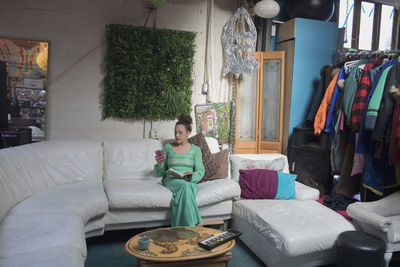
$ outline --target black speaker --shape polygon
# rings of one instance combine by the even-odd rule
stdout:
[[[0,61],[0,129],[3,128],[7,128],[8,126],[8,112],[9,104],[7,96],[7,78],[6,63],[2,61]]]
[[[314,133],[314,129],[312,128],[300,127],[294,127],[293,129],[291,141],[291,146],[296,147],[312,147],[317,149],[326,150],[330,150],[330,144],[331,146],[330,137],[329,133],[323,132],[319,135],[315,135]]]
[[[321,133],[321,135],[314,135],[314,131],[312,128],[296,127],[293,130],[289,152],[289,167],[291,173],[297,174],[296,181],[303,182],[305,179],[312,178],[322,184],[326,192],[330,192],[333,185],[333,177],[331,173],[330,152],[330,135],[326,133]]]

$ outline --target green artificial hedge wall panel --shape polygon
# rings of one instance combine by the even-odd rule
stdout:
[[[106,74],[104,82],[103,118],[162,120],[174,120],[182,113],[190,114],[192,108],[191,101],[192,92],[191,88],[193,83],[192,76],[195,48],[195,33],[180,31],[111,24],[106,26],[106,37],[107,49],[105,59],[105,68]]]

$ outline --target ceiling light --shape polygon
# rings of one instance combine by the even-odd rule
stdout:
[[[270,0],[262,0],[256,3],[254,10],[255,12],[259,17],[266,18],[272,18],[276,16],[279,12],[280,11],[280,7],[278,3],[276,1]]]

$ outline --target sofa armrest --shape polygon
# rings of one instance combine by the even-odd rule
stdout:
[[[374,229],[377,230],[384,232],[388,232],[392,223],[390,219],[391,218],[384,217],[378,214],[377,213],[364,208],[363,205],[364,203],[357,202],[349,205],[346,210],[349,216],[358,222],[362,224],[365,224]]]
[[[319,190],[316,189],[303,184],[299,182],[295,181],[295,199],[298,200],[318,200],[319,196]]]

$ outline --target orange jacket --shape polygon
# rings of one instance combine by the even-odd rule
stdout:
[[[318,136],[325,127],[327,115],[329,108],[331,100],[337,81],[339,75],[339,71],[334,77],[329,84],[328,88],[326,90],[325,94],[315,117],[314,124],[314,133]]]

